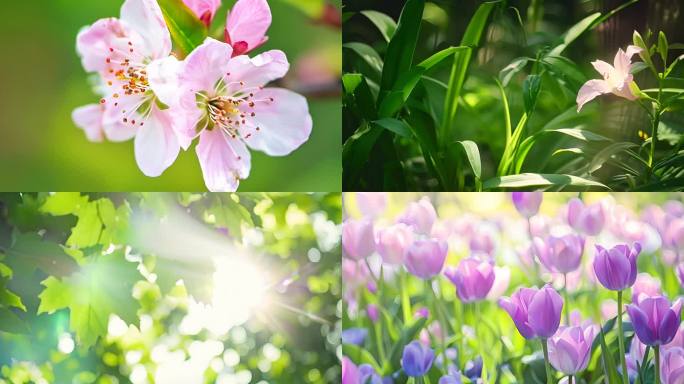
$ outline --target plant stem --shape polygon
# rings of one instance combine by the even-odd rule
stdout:
[[[551,367],[549,361],[547,342],[547,339],[541,339],[541,342],[544,356],[547,381],[546,379],[547,384],[553,384],[553,379]]]
[[[409,377],[407,381],[407,384],[415,384],[416,382],[415,378],[413,377]]]
[[[568,384],[573,384],[573,375],[568,375]]]
[[[406,272],[402,271],[400,274],[400,283],[401,299],[402,309],[403,315],[404,325],[406,325],[410,322],[411,318],[411,312],[412,314],[410,299],[409,294],[407,289],[407,285]]]
[[[622,370],[622,376],[624,384],[629,384],[628,374],[625,356],[624,336],[623,332],[622,311],[622,306],[623,292],[618,290],[617,295],[617,300],[618,304],[617,312],[618,334],[619,351],[620,355],[620,359]]]
[[[661,346],[658,345],[654,346],[655,356],[655,382],[656,384],[660,384],[660,347]]]
[[[565,315],[566,325],[570,327],[570,310],[568,297],[567,278],[567,273],[563,273],[564,281],[564,286],[563,293],[565,301],[564,305],[565,309]]]
[[[378,353],[380,358],[383,363],[385,362],[385,357],[384,342],[383,338],[382,329],[379,322],[376,322],[372,325],[374,325],[375,336],[378,350]]]
[[[446,343],[445,334],[448,328],[445,325],[444,317],[439,306],[439,299],[436,293],[433,288],[432,284],[433,280],[426,280],[427,288],[430,292],[432,296],[433,300],[433,308],[432,308],[436,315],[437,321],[440,326],[440,336],[438,341],[440,344],[441,353],[443,361],[447,362],[446,351]]]

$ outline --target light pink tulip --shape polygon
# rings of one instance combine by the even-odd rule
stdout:
[[[591,324],[586,326],[572,326],[574,327],[561,326],[555,334],[548,339],[548,351],[550,364],[559,371],[565,374],[575,374],[586,369],[591,353],[591,349],[594,338],[599,331],[599,327],[595,324]]]
[[[661,290],[661,281],[657,278],[653,277],[647,273],[638,273],[635,283],[632,287],[632,301],[637,303],[646,298],[649,297],[662,295]]]
[[[434,223],[437,218],[436,212],[431,202],[427,197],[423,197],[417,202],[410,202],[404,212],[398,220],[398,222],[406,224],[414,228],[415,231],[421,234],[429,234]]]
[[[227,17],[225,32],[225,41],[232,46],[232,56],[244,55],[265,43],[268,39],[266,32],[270,26],[272,19],[270,8],[266,0],[239,0],[230,11]]]
[[[601,60],[594,61],[592,64],[597,71],[603,76],[603,79],[595,79],[587,81],[579,90],[576,100],[578,106],[577,111],[580,111],[583,105],[600,95],[610,93],[630,100],[634,100],[638,97],[630,90],[630,85],[633,81],[633,76],[630,72],[632,66],[631,59],[633,55],[642,51],[639,47],[631,45],[624,51],[620,48],[615,56],[613,65]]]
[[[389,227],[378,230],[376,234],[376,245],[377,251],[380,255],[385,263],[393,265],[399,265],[403,263],[405,254],[408,247],[413,243],[414,235],[412,229],[408,226],[402,223],[398,223]]]
[[[147,176],[158,176],[176,160],[180,147],[170,110],[162,110],[158,105],[158,92],[169,85],[159,78],[159,67],[161,62],[174,59],[167,58],[171,52],[171,38],[160,8],[155,0],[126,0],[122,6],[120,18],[101,19],[80,31],[77,37],[77,50],[81,58],[84,70],[98,74],[101,85],[96,89],[101,95],[100,106],[93,104],[76,109],[72,115],[75,124],[84,130],[89,140],[100,141],[104,138],[114,141],[123,141],[135,137],[135,158],[140,169]]]
[[[377,217],[383,214],[387,206],[387,201],[388,197],[386,193],[380,192],[357,192],[355,195],[357,205],[359,209],[364,216]]]
[[[366,258],[372,254],[375,250],[375,245],[373,227],[373,222],[366,218],[359,220],[348,219],[343,223],[342,234],[342,243],[345,256],[358,261]]]
[[[208,27],[211,23],[217,10],[221,5],[221,0],[183,0],[184,4],[193,11],[194,14]]]
[[[196,151],[207,187],[212,191],[236,191],[240,180],[248,177],[251,166],[249,147],[272,156],[286,156],[308,140],[313,125],[306,99],[302,96],[286,89],[263,87],[268,83],[285,75],[289,68],[289,64],[283,51],[272,50],[250,58],[246,56],[231,57],[233,50],[229,45],[207,37],[204,43],[195,49],[181,64],[177,72],[178,86],[166,88],[158,95],[164,103],[175,107],[179,126],[178,133],[182,138],[183,147],[187,148],[194,137],[200,136]]]

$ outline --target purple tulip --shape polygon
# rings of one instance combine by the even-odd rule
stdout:
[[[663,239],[663,245],[668,248],[673,249],[679,249],[684,247],[684,219],[679,218],[675,218],[670,221],[664,233]]]
[[[598,325],[591,324],[584,326],[561,326],[556,334],[548,339],[548,343],[549,359],[552,366],[557,370],[568,375],[573,375],[586,369],[591,355],[591,349],[593,341],[599,329]]]
[[[560,324],[560,319],[563,306],[563,299],[549,284],[540,289],[520,287],[511,297],[502,297],[499,301],[499,305],[508,312],[521,335],[527,339],[532,339],[538,337],[547,338],[553,335],[557,330]]]
[[[366,311],[369,318],[373,323],[377,322],[379,318],[379,311],[378,307],[374,304],[370,304],[366,307]]]
[[[653,277],[647,273],[639,273],[632,288],[632,302],[637,303],[647,297],[660,296],[662,295],[661,290],[661,283],[659,279]]]
[[[512,200],[518,212],[523,216],[529,218],[536,215],[538,213],[541,202],[542,202],[543,194],[542,192],[512,192]]]
[[[375,241],[373,229],[373,222],[369,219],[365,218],[360,220],[347,219],[343,224],[342,235],[342,243],[345,254],[348,257],[355,260],[361,260],[366,258],[372,254],[375,250]]]
[[[585,240],[581,236],[574,234],[569,234],[560,237],[550,236],[543,240],[540,238],[534,238],[534,245],[536,253],[542,263],[549,271],[561,273],[567,273],[575,271],[580,265],[584,249]]]
[[[363,345],[368,335],[368,330],[364,328],[350,328],[342,331],[341,336],[342,342],[345,344],[350,344],[359,346]]]
[[[573,228],[586,234],[592,236],[596,235],[601,232],[605,224],[606,219],[604,209],[600,203],[585,206],[581,199],[573,198],[568,202],[567,207],[568,212],[567,215],[568,224]]]
[[[684,349],[680,348],[673,348],[664,353],[664,354],[661,358],[661,365],[660,369],[661,381],[664,384],[679,384],[684,383]]]
[[[360,376],[357,366],[348,358],[346,356],[342,358],[342,384],[359,384]]]
[[[493,285],[495,278],[494,268],[490,262],[480,260],[474,257],[470,257],[460,261],[456,268],[448,268],[444,273],[446,276],[456,287],[457,294],[462,301],[468,303],[478,301],[485,299]]]
[[[429,234],[434,223],[437,217],[436,211],[430,201],[427,197],[424,197],[417,202],[410,203],[402,215],[398,220],[398,222],[406,224],[412,227],[417,232],[421,234]]]
[[[676,269],[676,273],[681,286],[684,288],[684,263],[680,263],[677,267]]]
[[[364,216],[376,217],[382,215],[386,208],[387,204],[387,194],[380,192],[355,192],[356,202],[358,207],[361,212]]]
[[[414,236],[411,227],[403,223],[399,223],[392,226],[378,230],[376,236],[376,245],[377,251],[380,255],[385,263],[393,265],[398,265],[403,263],[404,258],[407,248],[412,244]]]
[[[358,367],[359,377],[359,384],[382,384],[383,382],[381,378],[372,366],[368,364],[363,364]]]
[[[464,375],[474,382],[477,382],[477,379],[481,378],[482,374],[483,364],[482,356],[478,356],[472,360],[469,360],[466,364],[464,368]]]
[[[414,377],[421,377],[427,374],[431,367],[435,357],[434,351],[428,347],[424,346],[419,341],[413,341],[405,346],[402,354],[401,365],[407,376]]]
[[[605,288],[615,291],[620,291],[632,286],[636,280],[637,270],[636,261],[641,249],[640,243],[635,243],[632,248],[624,244],[618,245],[608,250],[596,244],[596,255],[593,263],[594,271],[598,280]]]
[[[439,379],[438,384],[462,384],[461,376],[460,372],[454,372],[456,373],[451,373],[447,375],[443,376]]]
[[[636,304],[631,304],[627,306],[627,310],[633,325],[636,334],[641,342],[649,346],[664,345],[670,343],[673,339],[678,329],[681,319],[681,299],[676,300],[671,307],[669,300],[663,296],[658,296],[654,297],[648,297]]]
[[[416,318],[429,318],[430,314],[430,313],[429,309],[425,307],[422,307],[415,311],[414,316]]]
[[[479,233],[475,233],[469,240],[469,248],[472,254],[484,254],[490,257],[494,256],[496,249],[496,242],[491,233],[486,231],[480,231]]]
[[[416,240],[407,250],[404,262],[405,266],[410,273],[422,279],[429,279],[439,274],[443,267],[446,258],[448,247],[446,242],[435,240]]]

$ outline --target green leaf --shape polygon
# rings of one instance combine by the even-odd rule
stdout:
[[[78,217],[77,225],[71,229],[71,234],[65,244],[70,247],[86,248],[98,244],[102,228],[102,223],[98,214],[98,205],[95,201],[82,205],[79,210],[75,213]]]
[[[176,47],[180,50],[183,55],[186,55],[193,51],[196,47],[202,44],[207,36],[208,32],[206,27],[184,3],[183,0],[157,0],[167,25],[172,39]]]
[[[386,129],[398,135],[403,137],[410,138],[411,136],[411,131],[405,122],[398,119],[392,118],[384,118],[382,119],[373,121],[372,123],[378,126]]]
[[[343,44],[343,48],[349,49],[355,53],[375,71],[378,75],[381,73],[383,64],[382,60],[378,53],[371,47],[366,44],[357,42],[351,42]]]
[[[375,144],[380,135],[384,130],[379,127],[369,124],[364,124],[350,137],[344,142],[342,155],[343,161],[343,182],[355,185],[357,181],[358,177],[369,157],[371,150]]]
[[[658,37],[658,42],[657,49],[662,59],[663,63],[667,63],[668,51],[668,42],[666,36],[663,32],[664,31],[660,31]]]
[[[380,372],[382,372],[382,376],[387,376],[399,368],[400,364],[401,354],[405,346],[412,341],[424,326],[427,320],[426,318],[421,317],[409,326],[405,326],[398,341],[393,345],[388,358],[384,363]]]
[[[367,10],[359,12],[368,18],[378,29],[381,33],[384,39],[389,42],[397,29],[397,25],[395,21],[389,16],[383,13],[377,11],[371,10]]]
[[[425,0],[408,0],[402,10],[396,30],[388,45],[387,52],[385,57],[381,83],[381,89],[379,101],[383,99],[385,93],[392,89],[400,75],[410,70],[420,30],[421,20],[425,4]]]
[[[70,312],[70,329],[76,334],[78,342],[84,347],[89,347],[95,344],[100,337],[104,337],[107,333],[107,328],[110,315],[115,314],[128,323],[132,324],[137,322],[138,301],[133,299],[131,295],[133,286],[140,277],[136,264],[126,261],[122,251],[116,251],[110,254],[96,255],[86,258],[87,262],[82,267],[80,271],[60,280],[52,276],[43,281],[45,288],[39,296],[41,301],[39,306],[38,313],[52,313],[63,308],[68,308]]]
[[[592,160],[588,166],[588,173],[592,173],[599,169],[609,160],[616,154],[631,148],[637,147],[637,145],[633,143],[629,142],[617,142],[608,146],[597,153],[592,159]]]
[[[381,367],[370,352],[356,345],[352,344],[343,344],[343,354],[354,362],[356,365],[367,364],[371,365],[376,372],[381,372]]]
[[[534,108],[539,93],[541,88],[541,77],[538,75],[529,75],[523,83],[523,97],[525,109],[529,115]]]
[[[555,78],[562,80],[569,86],[569,89],[576,93],[579,89],[587,80],[583,73],[579,69],[576,64],[569,59],[562,56],[554,56],[550,55],[542,58],[542,63],[547,70],[554,75]]]
[[[17,334],[29,334],[29,328],[26,322],[21,319],[13,312],[7,308],[0,307],[0,331],[5,332]]]
[[[43,204],[40,208],[40,211],[55,216],[61,216],[75,213],[82,205],[88,202],[88,196],[81,196],[80,192],[58,192],[49,195]]]
[[[603,189],[610,189],[602,183],[594,181],[571,175],[555,174],[523,173],[523,174],[495,177],[484,182],[483,189],[508,188],[543,187],[552,186],[564,186],[587,187],[597,187]]]
[[[13,271],[16,276],[31,276],[37,268],[48,274],[55,276],[62,276],[70,274],[77,269],[77,264],[58,244],[48,241],[43,241],[41,237],[37,234],[28,233],[17,235],[12,245],[6,252],[6,259],[2,261],[7,264]]]
[[[527,57],[522,57],[514,60],[508,65],[502,69],[499,73],[499,79],[502,85],[502,86],[506,87],[513,77],[523,69],[531,59]]]
[[[649,66],[654,73],[658,73],[653,63],[651,58],[651,54],[648,46],[647,46],[639,32],[635,30],[633,33],[633,44],[642,49],[639,53],[639,55],[643,61]]]
[[[563,36],[563,42],[554,48],[550,51],[549,55],[560,55],[567,46],[573,42],[586,31],[590,28],[594,26],[594,22],[602,15],[597,12],[586,17],[568,29]]]
[[[216,225],[229,230],[230,235],[238,239],[242,239],[242,225],[245,224],[253,226],[253,222],[249,211],[236,200],[238,195],[232,194],[216,194],[214,197],[214,203],[212,207],[216,218]]]
[[[11,291],[6,287],[6,282],[0,279],[0,307],[13,307],[18,308],[26,312],[26,308],[22,301],[20,297]]]
[[[467,140],[465,141],[457,141],[458,145],[459,143],[464,152],[472,170],[474,175],[479,179],[481,179],[481,163],[479,151],[478,147],[476,143],[472,141]]]
[[[417,84],[425,73],[446,59],[452,56],[456,52],[471,49],[467,47],[449,47],[434,54],[417,65],[407,72],[402,74],[388,95],[383,100],[380,105],[379,112],[379,116],[384,117],[390,117],[397,113],[408,99]]]
[[[351,98],[356,105],[357,109],[361,114],[361,118],[369,121],[371,120],[375,120],[377,113],[375,109],[375,100],[366,80],[363,75],[354,73],[344,74],[342,78],[343,85],[346,95]]]
[[[601,358],[603,363],[605,374],[609,384],[620,384],[621,380],[616,367],[615,363],[614,358],[611,354],[606,344],[603,330],[601,329],[599,333],[599,337],[601,349]]]
[[[547,130],[539,132],[539,134],[548,133],[559,133],[564,134],[583,141],[608,141],[612,140],[606,137],[584,129],[578,128],[562,128],[556,129]]]
[[[466,50],[455,53],[445,103],[443,122],[440,127],[438,135],[438,142],[446,139],[455,122],[458,103],[463,85],[465,81],[472,54],[472,50]],[[479,46],[481,37],[483,33],[491,12],[500,1],[484,2],[478,8],[470,20],[460,44],[460,46],[465,46],[474,48]]]
[[[96,201],[100,219],[101,219],[103,226],[99,240],[100,244],[107,246],[110,244],[122,244],[127,240],[128,223],[131,212],[131,208],[126,201],[117,208],[116,208],[110,199],[103,198]]]

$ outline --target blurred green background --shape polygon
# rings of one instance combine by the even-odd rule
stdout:
[[[122,0],[79,1],[75,0],[40,0],[4,3],[3,12],[6,16],[0,26],[0,39],[5,53],[1,62],[0,123],[2,134],[0,141],[0,190],[155,191],[206,190],[194,148],[181,152],[175,163],[158,178],[145,177],[135,163],[132,140],[124,143],[91,143],[71,121],[71,112],[76,107],[97,101],[98,97],[91,91],[87,74],[82,68],[75,49],[76,35],[81,28],[105,17],[118,17]],[[341,191],[341,105],[336,80],[322,92],[306,92],[314,124],[310,140],[288,157],[271,157],[253,151],[251,176],[240,184],[240,191]],[[255,53],[271,49],[282,49],[293,66],[282,86],[299,91],[311,88],[310,81],[315,75],[310,73],[312,67],[339,79],[341,55],[341,29],[329,23],[316,22],[312,17],[317,1],[270,0],[274,21],[268,32],[269,41]],[[211,31],[222,31],[227,9],[235,2],[225,0],[211,27]],[[327,1],[339,9],[341,0]]]

